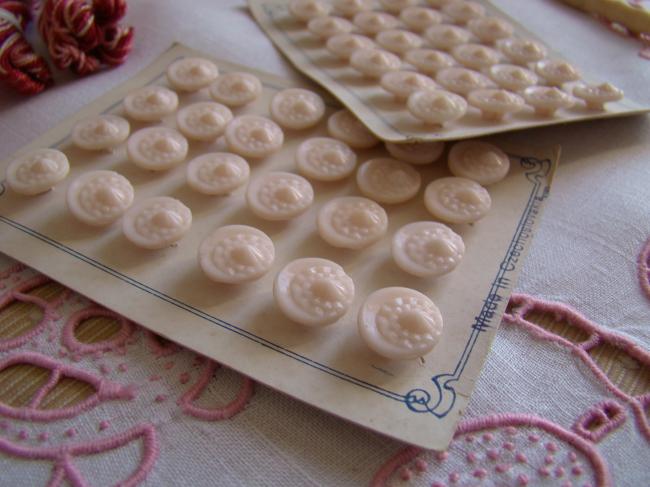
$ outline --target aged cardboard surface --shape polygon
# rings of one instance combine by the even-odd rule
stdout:
[[[315,183],[315,204],[307,213],[289,223],[265,222],[255,217],[246,209],[243,189],[227,197],[210,197],[193,192],[185,183],[185,164],[163,174],[145,172],[127,161],[124,144],[112,153],[93,153],[73,148],[68,137],[74,121],[98,113],[122,114],[121,101],[130,90],[148,84],[167,84],[163,73],[170,61],[198,53],[176,45],[144,70],[24,148],[53,147],[65,151],[71,162],[71,174],[51,192],[35,197],[18,196],[3,184],[0,188],[0,250],[157,333],[227,365],[259,381],[341,417],[390,436],[428,448],[443,449],[449,442],[460,414],[466,404],[497,327],[546,198],[556,161],[547,154],[528,154],[525,148],[503,147],[512,155],[510,176],[489,188],[494,206],[485,219],[475,224],[453,227],[464,238],[468,252],[455,272],[435,280],[417,279],[404,274],[391,262],[389,237],[363,251],[346,251],[327,246],[316,233],[315,219],[319,208],[333,196],[358,194],[353,178],[341,183]],[[91,228],[74,220],[65,206],[66,188],[75,177],[90,169],[114,169],[128,178],[135,187],[136,201],[152,195],[169,195],[181,200],[192,209],[194,221],[190,233],[175,246],[159,251],[140,250],[124,239],[119,222],[106,229]],[[394,285],[412,287],[430,296],[439,305],[445,321],[444,334],[435,351],[420,360],[396,364],[373,355],[363,344],[356,331],[356,312],[367,294],[379,288]],[[320,330],[306,330],[286,320],[273,304],[272,283],[275,274],[292,258],[316,256],[332,259],[342,265],[355,281],[358,292],[351,310],[340,322]],[[247,286],[216,285],[203,276],[195,260],[200,241],[218,226],[236,223],[253,225],[265,231],[276,244],[276,261],[269,275]],[[417,197],[407,204],[387,206],[390,234],[406,223],[430,218],[421,200],[425,183],[448,173],[444,163],[421,168],[423,187]],[[287,132],[283,151],[263,161],[251,162],[252,178],[273,170],[294,170],[294,150],[304,137],[325,134],[325,119],[317,127],[301,133]],[[287,85],[285,80],[216,60],[222,72],[244,69],[261,77],[264,85],[263,96],[253,105],[234,112],[268,114],[269,97]],[[190,143],[190,158],[207,151],[224,150],[223,140],[212,143]],[[194,95],[180,95],[181,105],[209,98],[205,90]],[[381,148],[358,152],[360,161],[386,153]],[[132,131],[144,125],[132,122]],[[328,114],[339,108],[330,104]],[[172,116],[163,123],[173,126]],[[4,173],[8,160],[0,168]]]
[[[628,98],[607,105],[607,110],[602,112],[589,110],[578,106],[557,112],[557,117],[539,118],[530,107],[500,122],[484,121],[477,109],[470,107],[466,115],[460,119],[444,126],[434,126],[421,123],[406,110],[404,102],[396,102],[392,96],[380,87],[378,81],[365,78],[344,61],[338,60],[325,47],[325,42],[316,38],[306,29],[306,25],[295,20],[288,11],[288,0],[249,0],[250,9],[258,23],[278,48],[296,68],[326,89],[348,108],[374,133],[381,139],[395,142],[452,140],[483,136],[496,133],[591,119],[624,116],[650,111],[650,107],[642,105]],[[544,44],[544,42],[517,24],[515,20],[508,18],[522,37],[533,38]],[[487,2],[479,0],[493,15],[505,17],[503,13]],[[587,82],[602,82],[607,80],[590,77],[587,72],[582,75]],[[564,58],[561,54],[549,50],[549,58]],[[579,68],[579,60],[569,60]],[[565,87],[570,90],[573,84],[569,83]]]

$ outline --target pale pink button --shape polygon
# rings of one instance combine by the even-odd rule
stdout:
[[[76,122],[72,130],[71,139],[73,144],[78,147],[87,150],[102,150],[111,149],[119,145],[126,140],[130,132],[130,126],[127,120],[121,117],[113,115],[100,115]]]
[[[179,131],[185,136],[190,139],[204,141],[211,141],[222,135],[228,123],[232,120],[233,116],[231,110],[224,105],[213,102],[199,102],[187,106],[179,110],[176,115],[176,124]]]
[[[424,142],[402,143],[398,144],[394,143],[386,142],[385,146],[390,155],[397,159],[411,164],[422,165],[433,163],[441,156],[445,146],[444,142]]]
[[[92,226],[103,226],[111,224],[122,216],[133,203],[134,195],[134,190],[130,182],[123,176],[113,171],[103,170],[97,170],[84,173],[73,181],[68,188],[66,198],[68,208],[74,217],[82,222]]]
[[[149,86],[138,89],[126,96],[123,102],[124,109],[127,115],[134,120],[143,121],[157,121],[174,112],[178,106],[178,95],[174,92],[166,88],[159,86]]]
[[[301,143],[296,153],[296,161],[297,167],[300,173],[309,178],[320,181],[337,181],[345,178],[351,175],[355,168],[357,163],[357,154],[345,143],[336,139],[324,137],[316,137],[310,138]]]
[[[231,151],[243,156],[253,158],[261,158],[266,157],[280,150],[284,141],[284,135],[282,129],[273,121],[265,117],[253,115],[243,115],[234,118],[227,126],[225,134],[226,141]]]
[[[402,64],[399,57],[390,52],[380,49],[368,48],[370,49],[359,49],[353,52],[350,58],[350,65],[355,69],[365,75],[372,78],[378,78],[387,72],[399,70]]]
[[[317,223],[320,236],[329,244],[335,247],[351,249],[361,249],[369,246],[381,239],[387,232],[388,219],[385,211],[380,205],[369,199],[361,197],[340,197],[331,200],[322,207],[318,214]]]
[[[465,68],[455,67],[451,67],[440,70],[436,76],[436,82],[440,84],[444,89],[464,96],[468,95],[471,91],[489,87],[493,85],[490,79],[478,72]]]
[[[411,71],[395,71],[384,74],[381,78],[380,83],[383,89],[394,95],[399,102],[405,100],[414,92],[420,90],[431,90],[436,89],[438,85],[430,77]]]
[[[216,79],[219,73],[217,66],[211,61],[207,59],[194,57],[177,60],[168,66],[166,74],[168,81],[175,89],[183,91],[192,92],[197,91],[207,86]]]
[[[239,284],[257,280],[269,271],[275,259],[275,250],[272,240],[262,231],[254,227],[243,225],[227,225],[219,228],[203,240],[198,251],[198,258],[199,266],[208,278],[216,282],[230,284]]]
[[[440,24],[438,25],[434,25],[426,29],[424,36],[435,49],[449,50],[456,46],[469,42],[472,36],[470,32],[463,28],[456,26],[445,24]]]
[[[259,176],[250,183],[247,189],[246,198],[249,209],[260,218],[272,221],[292,219],[307,211],[313,202],[314,194],[311,184],[304,178],[295,174],[284,172],[272,172]]]
[[[54,149],[36,149],[16,158],[8,164],[5,175],[8,185],[14,192],[25,195],[34,195],[46,192],[52,188],[66,177],[69,171],[69,164],[68,159],[64,153]]]
[[[432,124],[444,124],[461,118],[467,112],[467,103],[464,98],[451,92],[440,90],[430,91],[423,90],[414,92],[408,99],[407,106],[410,113],[415,117],[425,123]]]
[[[189,231],[192,221],[191,210],[176,198],[164,197],[151,197],[130,208],[123,217],[123,232],[126,238],[137,246],[147,249],[161,249],[169,246],[178,241]]]
[[[186,138],[178,131],[167,127],[158,126],[141,129],[133,133],[129,138],[127,142],[127,153],[130,160],[137,166],[147,170],[160,171],[167,170],[179,164],[185,160],[188,150],[188,143]]]
[[[391,30],[384,30],[376,35],[375,39],[380,46],[388,51],[398,54],[403,54],[410,50],[418,48],[422,45],[423,41],[421,37],[409,31],[397,29],[393,29]]]
[[[373,4],[374,0],[331,0],[330,4],[331,3],[336,13],[344,16],[351,17],[360,12],[370,10],[373,8]]]
[[[486,68],[499,62],[500,58],[499,53],[495,50],[480,44],[475,44],[469,43],[454,47],[452,50],[453,57],[460,63],[469,68],[478,70]]]
[[[417,277],[432,277],[446,274],[455,269],[462,259],[465,251],[465,247],[462,237],[445,225],[441,223],[429,221],[421,221],[408,224],[400,228],[395,234],[392,241],[392,255],[397,266],[404,271]]]
[[[422,73],[430,75],[434,75],[440,70],[454,65],[455,61],[450,55],[433,49],[414,49],[406,53],[404,57],[405,61],[411,64]]]
[[[416,6],[411,6],[401,11],[400,20],[410,29],[418,32],[423,31],[432,25],[436,25],[442,23],[442,16],[435,10],[428,8]]]
[[[301,21],[306,22],[314,18],[326,16],[328,15],[331,8],[329,4],[319,0],[291,0],[288,7],[291,14],[297,19]]]
[[[471,92],[468,96],[467,100],[469,104],[481,110],[482,117],[487,120],[498,121],[502,120],[507,114],[515,113],[522,110],[525,105],[524,99],[518,95],[502,89],[479,89]]]
[[[470,179],[484,186],[490,185],[500,181],[507,175],[510,167],[510,160],[506,153],[499,148],[492,144],[479,141],[463,141],[455,144],[450,151],[448,157],[448,165],[450,170],[454,176]]]
[[[330,116],[327,123],[327,127],[329,135],[348,144],[351,147],[357,149],[367,149],[373,147],[379,143],[379,139],[375,136],[350,112],[344,109],[334,113]]]
[[[421,180],[420,174],[410,165],[401,161],[389,158],[375,158],[365,162],[358,168],[356,179],[361,193],[365,196],[380,203],[394,204],[406,202],[414,197],[420,188]]]
[[[473,223],[484,217],[491,207],[491,199],[487,190],[477,183],[469,179],[457,177],[447,177],[432,181],[425,190],[424,201],[427,210],[437,219],[450,223]]]
[[[498,17],[481,17],[469,21],[467,27],[481,42],[492,43],[500,39],[510,37],[514,31],[512,24]]]
[[[246,184],[249,178],[250,171],[248,163],[241,157],[235,154],[220,152],[222,153],[209,153],[203,154],[191,160],[188,164],[186,171],[186,179],[189,186],[196,191],[204,194],[213,195],[225,195],[230,193]]]
[[[295,88],[290,88],[276,93],[271,100],[270,111],[272,118],[281,126],[287,129],[298,130],[306,129],[314,126],[321,120],[325,112],[325,105],[321,96],[310,90]]]
[[[538,61],[544,58],[547,52],[544,46],[530,39],[525,39],[509,38],[498,41],[497,46],[509,59],[518,64],[526,64]]]
[[[293,321],[299,324],[312,327],[329,325],[337,321],[345,315],[354,300],[355,288],[353,280],[347,275],[341,266],[330,260],[319,258],[301,258],[293,261],[286,265],[277,275],[274,282],[273,292],[276,304],[283,314]]]
[[[603,83],[599,85],[590,85],[582,84],[574,87],[573,92],[575,96],[584,100],[588,108],[594,110],[603,110],[605,103],[617,101],[623,98],[624,94],[622,90],[609,83]]]
[[[458,2],[452,2],[442,7],[442,11],[455,22],[460,24],[464,24],[472,20],[484,16],[485,12],[485,8],[479,3],[470,1],[460,1]]]
[[[348,20],[338,17],[327,16],[325,17],[318,17],[310,20],[307,27],[310,32],[317,37],[322,39],[326,39],[333,36],[348,33],[353,30],[353,24]]]
[[[239,107],[250,103],[256,100],[260,95],[262,91],[262,86],[260,80],[255,76],[251,74],[243,72],[233,72],[220,75],[209,87],[210,96],[215,100],[229,107]]]
[[[565,61],[559,60],[554,60],[546,59],[536,63],[535,68],[536,73],[547,81],[550,85],[560,86],[564,83],[580,79],[580,74],[572,65]]]
[[[358,314],[358,328],[361,337],[369,348],[376,353],[388,359],[397,360],[414,359],[430,353],[438,342],[443,329],[443,319],[438,307],[427,296],[413,289],[401,287],[389,287],[375,291],[367,297]]]
[[[341,34],[329,38],[327,41],[326,46],[329,51],[337,57],[344,60],[348,60],[353,52],[358,49],[365,49],[374,47],[374,41],[367,37],[355,34]]]
[[[399,20],[395,17],[385,12],[367,11],[362,11],[354,15],[353,23],[364,33],[370,35],[374,35],[384,30],[396,29],[399,25]]]
[[[529,86],[535,85],[538,80],[537,76],[531,71],[520,66],[504,64],[498,64],[490,67],[489,72],[490,78],[502,88],[512,91],[520,91]]]
[[[379,0],[380,7],[386,11],[395,14],[399,14],[403,10],[417,4],[419,0]]]
[[[536,113],[541,116],[548,117],[553,117],[558,109],[569,108],[575,104],[575,99],[570,95],[556,87],[536,86],[530,86],[523,91],[523,96],[527,104],[533,107]]]

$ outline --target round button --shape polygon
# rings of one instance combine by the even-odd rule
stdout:
[[[479,70],[486,68],[498,62],[500,58],[499,53],[495,50],[480,44],[474,44],[470,43],[457,46],[452,49],[452,55],[458,62],[469,68]]]
[[[278,220],[288,220],[298,216],[303,213],[312,205],[314,196],[313,189],[310,183],[304,178],[295,174],[284,172],[272,172],[261,176],[251,182],[247,188],[246,198],[249,209],[260,218],[273,221]]]
[[[546,59],[536,63],[535,68],[536,73],[543,78],[550,84],[556,86],[560,86],[564,83],[580,79],[580,74],[572,65],[565,61],[559,60],[552,60]]]
[[[178,241],[188,232],[192,222],[191,210],[178,200],[170,197],[151,197],[132,207],[125,214],[123,220],[123,233],[127,239],[137,246],[147,249],[162,249]]]
[[[199,102],[187,106],[179,110],[176,116],[176,124],[180,132],[188,138],[203,141],[211,141],[222,135],[228,123],[232,120],[233,116],[229,108],[221,104],[212,102]]]
[[[149,121],[157,121],[174,112],[178,106],[178,97],[176,93],[166,88],[159,86],[146,86],[135,91],[126,96],[123,102],[124,110],[129,117],[135,120],[148,122]]]
[[[452,19],[455,23],[464,24],[472,20],[484,16],[485,12],[485,8],[479,3],[470,1],[461,1],[459,2],[452,2],[442,7],[442,12]]]
[[[393,29],[391,30],[385,30],[377,34],[375,39],[380,46],[388,51],[398,54],[403,54],[409,50],[418,48],[422,45],[423,41],[421,37],[413,33],[403,30]]]
[[[210,195],[225,195],[230,193],[242,186],[248,181],[250,170],[246,161],[241,157],[235,154],[227,153],[207,153],[199,156],[191,160],[187,166],[186,177],[188,185],[197,192]]]
[[[394,54],[384,50],[378,49],[370,48],[368,49],[359,49],[353,52],[350,58],[350,65],[359,72],[369,77],[378,78],[390,71],[394,71],[400,69],[401,65],[401,61],[399,57]]]
[[[497,42],[497,46],[512,62],[523,65],[541,60],[545,57],[547,52],[544,46],[532,40],[527,39],[507,38]]]
[[[357,171],[357,183],[362,194],[380,203],[393,204],[402,203],[411,199],[416,195],[420,187],[421,179],[419,172],[407,163],[389,158],[376,158],[364,162]]]
[[[272,240],[263,232],[253,227],[244,225],[227,225],[219,228],[201,242],[198,252],[198,258],[199,266],[208,278],[216,282],[230,284],[237,284],[253,281],[260,278],[270,270],[275,258],[275,250]]]
[[[588,85],[584,84],[574,87],[573,94],[585,101],[587,108],[594,110],[604,110],[604,103],[617,101],[623,98],[624,92],[610,83],[603,83],[599,85]]]
[[[384,74],[381,78],[380,83],[383,89],[394,95],[398,101],[404,101],[414,92],[420,90],[431,90],[436,89],[438,85],[430,77],[411,71],[394,71]]]
[[[350,112],[344,109],[334,113],[330,116],[327,123],[327,127],[329,135],[348,144],[351,147],[357,149],[366,149],[371,148],[379,143],[379,139],[373,134]]]
[[[470,32],[460,27],[446,24],[441,24],[437,25],[434,25],[426,29],[424,36],[429,42],[434,49],[449,50],[456,46],[469,42],[472,36]]]
[[[435,79],[444,89],[464,96],[468,95],[471,91],[492,86],[492,83],[489,78],[475,71],[465,68],[455,67],[451,67],[440,70],[437,74]]]
[[[390,155],[397,159],[411,164],[422,165],[433,163],[441,156],[445,146],[444,142],[439,142],[424,142],[402,143],[398,144],[394,143],[386,142],[385,146]]]
[[[485,120],[499,121],[503,119],[505,115],[521,111],[524,107],[525,103],[523,98],[518,95],[502,89],[479,89],[471,92],[468,96],[467,100],[469,104],[481,110],[482,116]]]
[[[451,149],[448,156],[448,165],[450,170],[454,176],[470,179],[484,186],[491,185],[504,179],[508,172],[510,167],[510,160],[506,153],[499,148],[491,144],[478,141],[463,141],[455,144]]]
[[[331,324],[337,321],[345,315],[354,300],[354,283],[341,266],[329,260],[318,258],[303,258],[292,261],[281,270],[275,278],[273,291],[275,300],[278,307],[289,319],[297,323],[308,326],[323,326]]]
[[[355,168],[357,163],[357,154],[346,144],[336,139],[324,137],[317,137],[308,139],[301,143],[296,153],[296,161],[298,170],[306,177],[321,181],[337,181],[345,178],[351,175]]]
[[[527,104],[533,107],[536,113],[541,116],[548,117],[552,117],[558,109],[569,108],[575,104],[575,99],[570,95],[556,87],[536,86],[530,86],[523,91],[523,96]]]
[[[317,37],[322,39],[326,39],[336,35],[348,33],[353,30],[353,24],[347,20],[342,18],[326,16],[328,17],[320,17],[310,20],[308,24],[308,30]]]
[[[328,15],[331,7],[327,4],[318,0],[292,0],[289,4],[289,11],[295,18],[301,21],[306,22],[314,18],[326,16]]]
[[[348,60],[353,52],[358,49],[365,49],[374,47],[375,42],[365,36],[354,34],[341,34],[328,38],[326,45],[327,49],[334,55],[339,58],[344,60]]]
[[[434,75],[440,70],[451,66],[455,64],[454,59],[449,55],[440,51],[429,49],[415,49],[407,52],[404,57],[406,62],[413,65],[419,71],[425,74]]]
[[[380,6],[386,11],[392,13],[398,14],[403,10],[412,6],[418,3],[418,0],[379,0]]]
[[[368,347],[376,353],[388,359],[397,360],[414,359],[429,353],[438,342],[443,328],[442,316],[438,308],[427,296],[410,288],[398,287],[389,287],[375,291],[367,297],[359,312],[358,319],[358,327],[360,335]]]
[[[431,124],[442,124],[456,120],[462,117],[467,112],[467,103],[465,99],[451,92],[440,90],[434,91],[415,91],[408,99],[407,106],[411,114],[423,122]]]
[[[194,92],[206,87],[217,78],[219,72],[217,66],[211,61],[207,59],[196,57],[179,59],[168,66],[166,74],[169,82],[175,89],[190,92]]]
[[[484,17],[471,20],[468,23],[468,29],[482,42],[489,43],[493,43],[498,40],[504,38],[509,38],[512,34],[514,30],[512,24],[502,19],[495,17]]]
[[[400,20],[410,29],[416,31],[423,31],[432,25],[436,25],[442,23],[442,17],[439,12],[430,8],[411,6],[401,11]]]
[[[270,111],[272,117],[278,124],[287,129],[300,130],[306,129],[314,126],[321,120],[325,112],[325,105],[322,98],[317,94],[309,90],[303,89],[294,88],[290,89],[286,89],[276,93],[271,100]]]
[[[18,157],[10,162],[6,170],[6,180],[10,188],[17,193],[25,195],[34,195],[46,192],[52,188],[66,177],[69,171],[69,163],[65,154],[55,149],[37,149]]]
[[[353,23],[365,34],[370,35],[374,35],[384,30],[394,29],[399,26],[399,20],[395,17],[387,13],[374,11],[362,11],[354,15]]]
[[[176,130],[166,127],[149,127],[134,132],[129,138],[127,142],[127,153],[130,160],[137,166],[147,170],[160,171],[167,170],[179,164],[185,160],[188,150],[188,143],[184,136]]]
[[[260,80],[255,76],[251,74],[243,72],[233,72],[221,75],[210,85],[209,92],[212,99],[229,107],[234,108],[248,104],[254,101],[261,95],[262,87]]]
[[[373,0],[331,0],[330,4],[331,3],[336,13],[344,16],[351,17],[360,12],[370,10],[373,8]]]
[[[424,201],[427,210],[437,219],[450,223],[470,223],[478,221],[488,212],[491,206],[491,199],[487,190],[477,183],[469,179],[457,177],[447,177],[432,181],[425,190]]]
[[[432,277],[446,274],[455,269],[462,259],[465,251],[465,247],[462,237],[454,232],[447,226],[441,223],[429,221],[421,221],[408,224],[400,228],[393,237],[392,244],[392,254],[396,264],[404,271],[418,277]]]
[[[329,244],[335,247],[351,249],[362,249],[378,241],[385,235],[387,230],[388,220],[385,210],[372,200],[361,197],[340,197],[331,200],[322,207],[318,214],[317,223],[320,236]]]
[[[255,158],[261,158],[266,157],[280,150],[284,141],[284,135],[281,128],[274,122],[267,118],[254,115],[243,115],[234,118],[227,126],[225,134],[226,141],[231,151],[246,157]]]
[[[490,78],[501,87],[507,90],[514,91],[520,91],[528,87],[536,84],[538,80],[537,76],[531,71],[520,66],[504,64],[498,64],[490,67],[489,72]]]
[[[130,131],[130,126],[127,120],[121,117],[112,115],[101,115],[79,121],[73,126],[71,137],[72,143],[79,148],[87,150],[102,150],[111,149],[119,145],[128,138]]]
[[[122,216],[131,205],[134,198],[134,189],[128,180],[123,176],[113,171],[101,170],[87,172],[76,178],[68,187],[66,200],[69,211],[80,221],[92,226],[104,226],[112,223]]]

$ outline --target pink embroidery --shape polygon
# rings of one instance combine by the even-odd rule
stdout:
[[[200,419],[213,421],[227,419],[242,411],[253,394],[254,384],[250,378],[243,376],[243,382],[240,390],[234,400],[224,406],[213,409],[206,409],[192,403],[202,394],[211,378],[220,365],[211,360],[207,362],[196,383],[189,388],[178,401],[178,404],[184,413]]]
[[[38,441],[43,442],[47,441],[49,438],[49,434],[46,432],[40,432],[38,436]]]
[[[40,354],[28,352],[11,355],[0,363],[0,371],[17,364],[28,364],[51,370],[50,375],[46,383],[38,389],[27,406],[21,407],[13,407],[0,402],[0,414],[13,418],[24,420],[48,421],[76,416],[83,411],[94,407],[102,401],[122,399],[133,399],[135,389],[131,386],[124,386],[93,375],[83,370],[72,367]],[[95,393],[73,406],[55,409],[39,409],[40,405],[49,392],[53,390],[59,381],[64,377],[68,377],[91,384],[95,389]]]
[[[26,293],[47,283],[52,282],[49,278],[40,275],[18,285],[3,295],[0,299],[0,312],[16,301],[34,304],[42,309],[42,317],[38,324],[33,326],[25,333],[16,337],[5,339],[0,339],[0,351],[4,351],[22,346],[33,338],[40,334],[44,329],[50,326],[56,316],[54,308],[58,301],[50,302],[38,297]]]
[[[173,342],[167,340],[163,338],[148,330],[144,330],[145,340],[150,351],[157,357],[162,357],[172,355],[180,350],[180,346]]]
[[[47,460],[53,462],[52,473],[48,485],[50,487],[60,487],[66,482],[74,487],[85,487],[90,485],[74,464],[75,457],[98,454],[124,446],[134,441],[143,440],[143,453],[140,463],[135,471],[126,479],[117,484],[124,487],[132,487],[143,481],[151,470],[158,455],[158,447],[155,429],[149,424],[142,424],[111,438],[96,440],[90,442],[52,447],[23,447],[0,438],[0,451],[12,456],[24,459],[37,460]]]
[[[628,356],[645,366],[650,366],[650,353],[624,336],[616,334],[597,325],[566,305],[545,301],[521,294],[512,294],[508,308],[503,317],[504,323],[520,325],[538,338],[560,344],[568,348],[582,360],[592,371],[598,380],[602,382],[606,388],[619,398],[629,404],[635,416],[639,430],[650,442],[650,425],[645,413],[645,408],[650,405],[650,394],[634,397],[627,394],[618,388],[605,374],[587,352],[595,347],[604,344],[623,350]],[[575,344],[560,336],[552,333],[526,319],[527,314],[532,312],[541,314],[549,313],[584,331],[589,337],[583,342]]]
[[[0,280],[4,280],[11,276],[12,274],[20,272],[26,269],[28,267],[27,266],[21,263],[17,262],[16,263],[12,265],[6,269],[0,271]]]
[[[577,420],[573,427],[574,431],[583,437],[595,443],[601,441],[608,433],[621,426],[626,421],[626,414],[624,409],[618,402],[611,400],[607,400],[593,406]]]
[[[584,456],[589,463],[593,472],[594,479],[599,487],[611,487],[612,483],[606,465],[599,453],[592,444],[570,431],[543,418],[527,414],[500,414],[490,416],[461,421],[454,436],[454,441],[460,441],[460,437],[469,433],[476,433],[486,430],[491,430],[495,431],[510,426],[517,428],[536,428],[571,446]],[[403,449],[387,460],[375,475],[370,483],[371,487],[384,487],[390,485],[390,478],[425,451],[412,445]],[[448,477],[451,483],[455,483],[461,480],[460,472],[451,472]],[[519,484],[524,485],[530,480],[526,474],[518,474]],[[536,470],[542,477],[550,474],[548,468],[542,466]],[[479,469],[472,471],[472,475],[476,475]],[[555,471],[563,473],[563,469]]]
[[[126,341],[133,332],[133,324],[125,318],[116,313],[101,307],[94,306],[78,311],[69,317],[62,331],[62,342],[68,349],[76,354],[91,354],[113,350],[123,347]],[[119,331],[112,337],[108,340],[92,343],[85,343],[81,342],[75,337],[74,333],[77,327],[84,321],[94,317],[106,317],[111,318],[119,322],[121,326]]]
[[[650,239],[647,240],[638,257],[638,278],[641,287],[646,296],[650,299]],[[650,56],[650,47],[645,48]]]
[[[102,420],[99,424],[99,430],[102,431],[103,431],[109,428],[110,426],[110,422],[106,420]]]
[[[64,433],[66,437],[71,438],[75,436],[76,436],[77,432],[75,428],[69,428]]]
[[[30,437],[29,436],[26,430],[23,429],[18,432],[17,437],[20,440],[26,440]]]

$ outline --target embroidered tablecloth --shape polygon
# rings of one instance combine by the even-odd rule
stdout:
[[[390,485],[401,486],[506,485],[647,486],[650,451],[650,216],[647,208],[650,197],[650,123],[647,116],[564,126],[507,135],[532,146],[562,145],[563,157],[538,235],[467,411],[447,453],[423,452],[359,428],[256,384],[236,373],[163,340],[6,257],[0,255],[0,485],[195,485]],[[5,157],[156,57],[175,39],[240,63],[288,76],[296,76],[254,24],[242,0],[194,0],[190,5],[160,0],[131,1],[127,21],[136,27],[136,49],[123,67],[77,81],[60,78],[58,86],[30,100],[0,92],[0,157]],[[589,71],[597,71],[640,101],[650,103],[650,62],[636,55],[641,46],[562,4],[540,0],[494,2]]]

